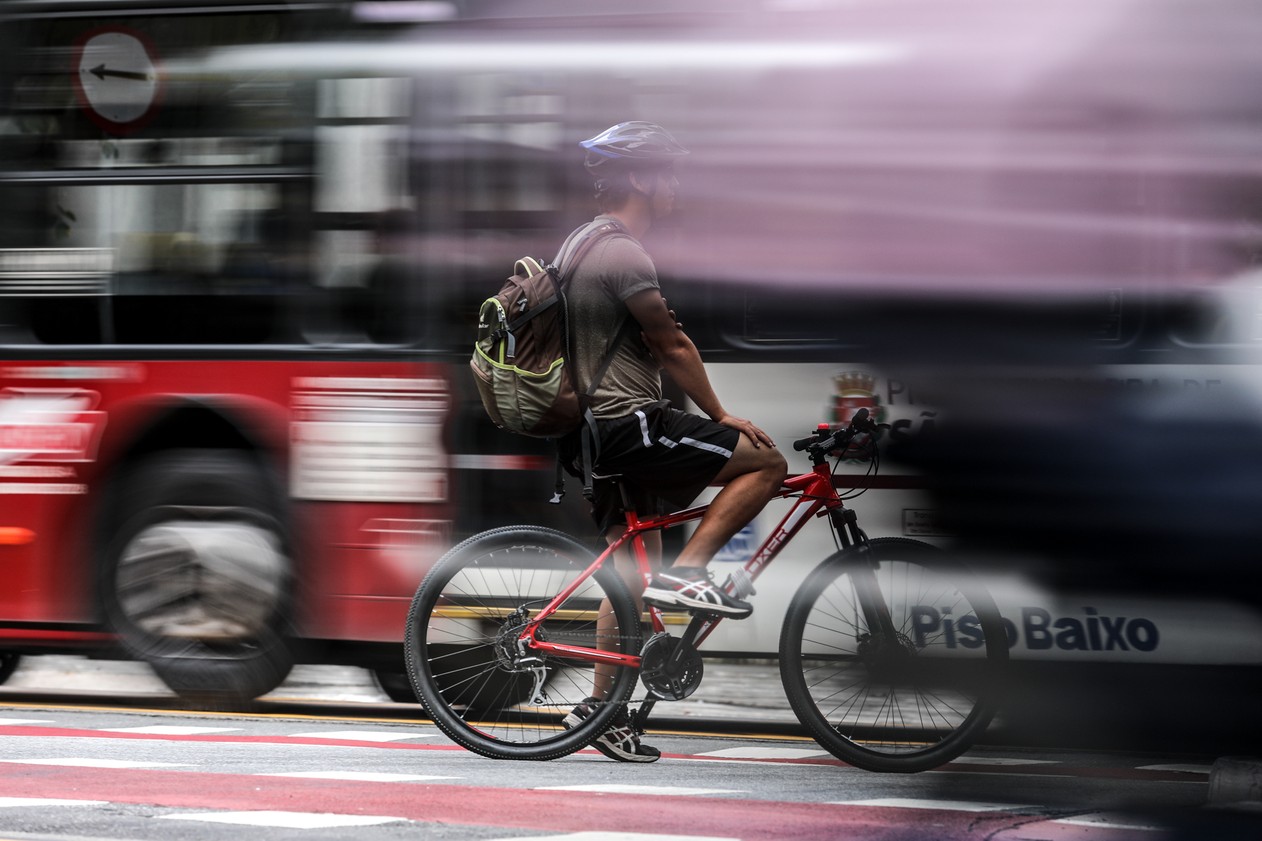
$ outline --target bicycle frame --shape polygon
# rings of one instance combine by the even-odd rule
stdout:
[[[520,648],[567,658],[639,668],[639,654],[625,654],[540,640],[536,635],[539,626],[618,550],[630,543],[638,571],[647,586],[653,571],[642,539],[645,533],[662,530],[701,519],[709,509],[708,504],[642,520],[632,509],[626,512],[627,529],[593,563],[534,617],[521,632],[518,642]],[[752,583],[812,517],[830,514],[843,547],[864,543],[866,538],[858,527],[854,513],[845,507],[834,486],[830,466],[822,458],[809,472],[786,479],[775,499],[796,497],[794,504],[742,568]],[[692,644],[699,646],[721,621],[721,617],[709,616],[701,620]],[[646,604],[654,633],[665,629],[660,609]],[[890,622],[887,614],[883,617],[872,617],[884,627]],[[730,578],[724,588],[731,594],[735,589],[734,580]],[[884,606],[882,599],[865,599],[864,603]]]

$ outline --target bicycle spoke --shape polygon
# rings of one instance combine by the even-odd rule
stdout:
[[[826,747],[844,759],[875,770],[919,770],[956,755],[991,716],[992,662],[1006,659],[1006,642],[997,613],[988,599],[969,589],[962,571],[930,546],[900,539],[873,540],[870,553],[839,554],[837,563],[825,564],[812,575],[792,604],[782,639],[781,664],[787,692],[796,712]],[[868,617],[881,614],[861,608],[858,594],[872,592],[872,584],[860,585],[856,575],[874,583],[891,621],[887,629],[869,626]]]
[[[418,592],[409,619],[408,646],[410,667],[424,704],[446,734],[470,749],[495,756],[543,757],[568,753],[591,737],[567,731],[562,719],[596,690],[598,672],[592,661],[540,651],[523,642],[522,633],[559,594],[585,574],[593,556],[571,540],[548,530],[519,528],[492,532],[467,541],[438,563]],[[633,602],[610,571],[587,577],[533,632],[539,642],[634,654],[639,654],[640,629]],[[633,687],[635,669],[606,667],[614,682],[613,700],[621,700]]]

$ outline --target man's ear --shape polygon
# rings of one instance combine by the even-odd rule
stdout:
[[[652,185],[645,172],[639,171],[633,171],[628,173],[628,180],[633,189],[642,194],[647,195],[650,193]]]

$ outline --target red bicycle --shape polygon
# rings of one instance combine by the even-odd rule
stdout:
[[[454,546],[427,574],[411,604],[404,641],[412,685],[436,725],[457,743],[478,754],[501,759],[552,759],[577,751],[602,733],[640,679],[648,694],[631,718],[642,729],[655,702],[691,696],[701,682],[704,666],[698,648],[722,619],[714,615],[694,614],[681,637],[668,633],[668,615],[649,605],[643,618],[611,561],[614,551],[629,543],[646,583],[652,573],[641,535],[700,519],[706,505],[644,520],[631,511],[622,537],[598,555],[564,533],[528,526],[496,528]],[[839,549],[810,572],[792,599],[779,637],[779,659],[784,690],[798,719],[824,748],[848,763],[873,771],[914,772],[936,767],[960,755],[983,732],[994,714],[999,673],[1008,656],[1007,634],[993,600],[964,567],[930,544],[903,538],[868,539],[836,488],[829,462],[876,457],[877,426],[862,409],[844,429],[823,428],[794,444],[811,458],[812,470],[786,480],[779,496],[795,502],[748,562],[724,583],[728,591],[742,598],[753,594],[753,582],[812,518],[827,517]],[[605,689],[597,712],[572,729],[563,728],[562,718],[592,693],[598,676]],[[644,618],[653,633],[642,640]]]

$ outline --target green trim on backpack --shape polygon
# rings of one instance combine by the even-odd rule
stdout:
[[[622,226],[608,220],[580,226],[567,240],[556,260],[565,266],[564,274],[553,265],[545,266],[533,257],[524,257],[514,262],[514,275],[506,280],[498,294],[485,300],[479,310],[478,331],[470,364],[482,403],[493,422],[507,430],[535,437],[560,437],[577,429],[583,419],[586,400],[598,385],[624,332],[606,349],[605,360],[585,395],[578,392],[573,381],[572,366],[566,365],[568,337],[565,286],[573,269],[596,241],[607,235],[626,235]]]

